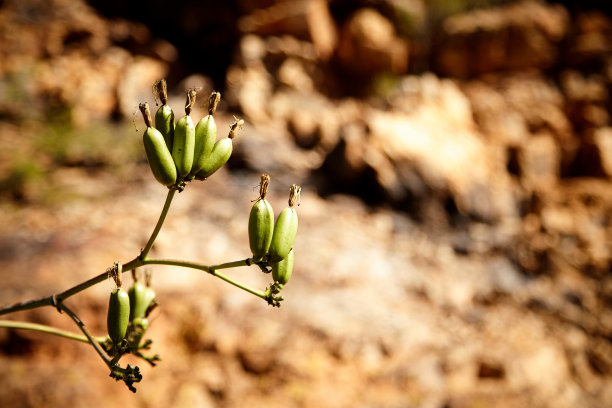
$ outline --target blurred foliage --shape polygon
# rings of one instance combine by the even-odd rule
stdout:
[[[61,185],[71,182],[53,177],[55,173],[63,168],[78,168],[84,172],[109,171],[123,178],[132,178],[135,172],[134,168],[147,160],[141,148],[140,132],[136,132],[132,123],[117,123],[108,121],[92,122],[84,127],[73,126],[71,107],[51,103],[44,110],[30,102],[31,94],[24,88],[28,81],[23,78],[12,76],[0,80],[0,92],[2,96],[0,110],[0,132],[4,148],[0,152],[0,197],[23,202],[47,205],[75,198],[75,194],[66,194]]]

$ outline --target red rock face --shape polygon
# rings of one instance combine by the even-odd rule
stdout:
[[[436,68],[441,74],[459,77],[470,77],[497,71],[536,68],[537,69],[550,68],[557,63],[559,56],[559,45],[567,33],[569,24],[568,12],[562,6],[549,6],[535,2],[517,2],[500,8],[480,10],[450,17],[444,21],[437,46],[434,51]]]
[[[269,199],[278,212],[286,203],[286,188],[295,181],[303,185],[294,273],[283,292],[284,304],[275,310],[216,279],[177,268],[154,269],[153,282],[160,305],[154,312],[147,335],[163,359],[156,368],[141,367],[145,378],[133,397],[108,377],[106,369],[88,346],[32,333],[0,329],[0,406],[71,406],[376,407],[395,406],[588,407],[612,407],[612,276],[612,187],[610,17],[598,11],[571,13],[557,4],[522,2],[449,16],[432,36],[431,48],[424,32],[436,11],[432,2],[270,1],[232,3],[243,17],[237,27],[225,27],[221,34],[241,36],[215,118],[221,134],[235,115],[245,119],[244,130],[235,138],[233,161],[201,187],[192,185],[178,197],[153,249],[155,256],[191,259],[211,264],[248,257],[247,220],[261,172],[271,174]],[[138,254],[159,213],[165,195],[147,168],[132,118],[138,102],[152,101],[151,85],[186,56],[139,23],[105,18],[80,1],[3,1],[0,15],[0,304],[16,302],[57,292],[105,270],[112,262]],[[108,285],[102,284],[69,300],[94,334],[104,333]],[[200,72],[171,71],[170,106],[182,114],[185,88],[200,87],[199,101],[214,87],[205,65]],[[49,307],[13,317],[74,329],[66,316]],[[261,289],[270,283],[268,276],[244,267],[234,273]],[[47,119],[59,107],[70,108],[65,128]],[[417,33],[406,28],[408,10],[421,10]],[[199,25],[203,2],[186,17],[185,29]],[[105,135],[85,126],[90,122],[109,126]],[[194,122],[205,114],[206,106],[195,106]]]
[[[406,72],[408,65],[408,42],[404,39],[399,38],[392,23],[375,10],[366,8],[357,11],[345,22],[341,30],[337,54],[339,60],[345,70],[361,75],[372,75],[381,71],[391,72],[395,74],[401,74]]]

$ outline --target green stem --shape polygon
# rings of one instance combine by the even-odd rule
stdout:
[[[32,300],[13,304],[0,308],[0,315],[47,306],[53,306],[58,304],[64,300],[90,287],[107,279],[108,277],[108,273],[104,272],[92,278],[56,295],[53,295]],[[136,258],[124,264],[123,265],[123,273],[143,265],[143,260]]]
[[[17,303],[0,308],[0,315],[47,306],[55,305],[68,298],[90,287],[107,279],[108,277],[107,272],[104,272],[67,290],[55,295],[40,298],[28,301]],[[146,257],[160,231],[167,214],[176,190],[171,188],[168,192],[163,208],[156,225],[147,243],[141,253],[140,256],[124,264],[123,265],[123,272],[129,271],[143,265],[143,261]]]
[[[243,260],[229,262],[221,264],[209,266],[197,263],[179,260],[171,259],[146,259],[143,261],[143,265],[150,265],[154,264],[175,266],[184,267],[201,270],[206,272],[211,273],[212,270],[225,269],[252,265],[252,258],[248,258]]]
[[[243,266],[247,266],[251,264],[251,259],[248,258],[243,260],[230,262],[217,265],[210,266],[178,260],[168,259],[147,259],[143,261],[143,265],[151,265],[155,264],[160,265],[166,265],[183,267],[201,270],[221,279],[237,287],[263,299],[266,299],[266,294],[258,290],[250,288],[217,271],[217,269],[225,269]]]
[[[148,265],[166,265],[183,267],[200,270],[204,271],[265,300],[265,293],[248,287],[217,271],[220,269],[225,269],[252,265],[252,258],[209,266],[191,262],[169,259],[142,259],[138,257],[128,262],[123,265],[123,272],[129,271],[141,266]],[[58,294],[10,305],[0,308],[0,315],[2,315],[47,306],[54,306],[60,303],[66,299],[96,284],[108,279],[108,273],[104,272],[90,279],[64,291]]]
[[[0,327],[35,331],[58,336],[78,341],[88,343],[90,342],[88,338],[84,336],[75,333],[50,326],[34,323],[18,321],[4,320],[0,320]],[[97,337],[93,339],[98,343],[104,342],[106,337]]]
[[[111,360],[106,354],[94,337],[90,333],[84,324],[75,313],[62,303],[57,304],[57,308],[69,315],[83,333],[88,340],[88,341],[94,348],[99,355],[108,367],[112,370]]]
[[[123,265],[123,273],[144,265],[151,264],[169,265],[192,268],[204,271],[254,295],[267,300],[265,293],[248,287],[217,271],[218,270],[251,265],[253,259],[249,258],[243,260],[231,262],[210,266],[178,260],[158,259],[147,259],[147,256],[151,249],[155,240],[159,233],[169,210],[173,198],[177,190],[172,187],[168,192],[164,205],[155,227],[144,248],[138,257],[131,260]],[[56,295],[54,295],[10,305],[0,308],[0,315],[47,306],[56,306],[58,309],[63,308],[62,301],[108,278],[107,271],[92,278]]]
[[[258,297],[262,299],[266,300],[266,294],[260,291],[246,286],[232,279],[225,275],[220,273],[215,270],[211,270],[209,273],[225,281]]]
[[[146,259],[147,256],[152,247],[153,244],[159,233],[164,222],[169,209],[173,198],[177,190],[175,189],[169,189],[162,211],[159,217],[156,225],[148,241],[145,246],[140,255],[140,259]]]

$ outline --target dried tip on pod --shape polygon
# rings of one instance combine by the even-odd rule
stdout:
[[[196,101],[197,93],[195,89],[191,89],[187,90],[187,97],[186,101],[185,110],[186,115],[190,115],[191,112],[194,106]]]
[[[167,85],[166,80],[162,78],[153,85],[154,92],[156,95],[160,100],[162,105],[167,105]]]
[[[265,199],[269,185],[270,181],[270,177],[269,174],[265,173],[261,175],[260,185],[259,198],[261,199]]]
[[[111,268],[110,266],[107,270],[109,277],[113,279],[118,289],[122,286],[122,274],[123,270],[122,265],[120,262],[115,262]]]
[[[209,99],[209,107],[208,109],[209,115],[213,115],[215,113],[216,109],[221,97],[220,93],[216,91],[213,91],[210,96]]]
[[[162,79],[154,85],[154,91],[160,99],[162,104],[157,111],[155,115],[155,127],[163,136],[169,150],[172,151],[173,146],[175,122],[174,119],[174,114],[171,108],[167,104],[167,85],[165,79]]]
[[[233,139],[235,136],[241,129],[244,123],[244,120],[235,118],[235,120],[230,126],[230,131],[228,135],[228,138]]]
[[[296,202],[299,207],[300,203],[301,188],[299,185],[293,184],[290,189],[290,194],[288,202],[289,206],[292,207],[294,206]]]
[[[144,121],[146,126],[148,127],[152,127],[152,119],[148,103],[146,101],[145,103],[141,103],[139,104],[139,108],[143,116]]]

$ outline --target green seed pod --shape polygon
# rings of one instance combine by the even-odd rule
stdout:
[[[201,180],[205,179],[216,172],[219,169],[228,161],[231,155],[233,147],[232,141],[236,134],[240,129],[243,123],[243,120],[238,120],[231,125],[228,137],[217,141],[214,145],[210,155],[205,158],[203,167],[196,175],[197,179]]]
[[[268,187],[270,178],[268,174],[261,175],[260,192],[260,196],[253,206],[250,212],[248,226],[249,242],[253,257],[257,261],[261,260],[268,252],[272,238],[274,226],[274,213],[273,209],[265,197]]]
[[[128,295],[122,288],[117,288],[110,293],[109,304],[107,318],[107,328],[109,336],[115,345],[117,345],[122,341],[126,334],[129,321],[130,311],[130,300]]]
[[[301,188],[293,184],[290,191],[289,206],[282,210],[277,219],[275,225],[269,251],[269,260],[271,264],[278,262],[286,258],[292,248],[298,228],[298,218],[297,213],[294,207],[295,202],[299,199]]]
[[[132,326],[131,331],[128,337],[128,340],[132,349],[137,349],[149,325],[149,320],[145,317],[141,318],[135,318],[132,322]]]
[[[156,297],[155,291],[150,287],[146,287],[144,295],[146,307],[144,316],[148,316],[149,313],[152,308],[153,302],[155,301]]]
[[[147,318],[135,318],[132,325],[143,330],[144,331],[148,328],[149,324],[149,322]]]
[[[155,126],[162,134],[166,143],[167,147],[170,151],[172,150],[174,135],[174,114],[171,108],[167,105],[162,105],[157,111],[155,117]]]
[[[190,176],[193,177],[205,166],[206,160],[211,154],[217,137],[217,127],[213,116],[220,98],[220,93],[214,92],[210,94],[209,103],[209,114],[200,120],[196,126],[195,131],[195,141],[194,158]]]
[[[294,262],[294,252],[292,248],[288,254],[286,258],[276,263],[272,267],[272,274],[274,281],[284,285],[287,283],[291,276],[293,268]]]
[[[129,288],[128,293],[130,301],[130,322],[137,318],[141,318],[145,317],[147,308],[148,308],[150,301],[146,295],[147,288],[143,284],[139,282],[134,282],[134,284]]]
[[[157,111],[155,115],[155,128],[158,129],[163,136],[165,140],[168,150],[172,153],[174,135],[175,123],[174,124],[175,117],[173,111],[167,104],[167,85],[165,79],[162,79],[154,85],[154,89],[158,94],[162,105]]]
[[[172,151],[172,156],[176,165],[178,177],[185,177],[190,173],[193,163],[195,143],[195,127],[190,116],[191,111],[196,98],[196,92],[193,90],[188,90],[187,101],[185,109],[186,115],[179,119],[175,127]]]
[[[169,151],[163,136],[160,132],[151,126],[151,118],[148,103],[140,104],[140,109],[143,115],[147,128],[143,135],[143,142],[148,161],[153,174],[157,181],[166,186],[171,186],[176,182],[177,176],[177,171],[172,156]]]

